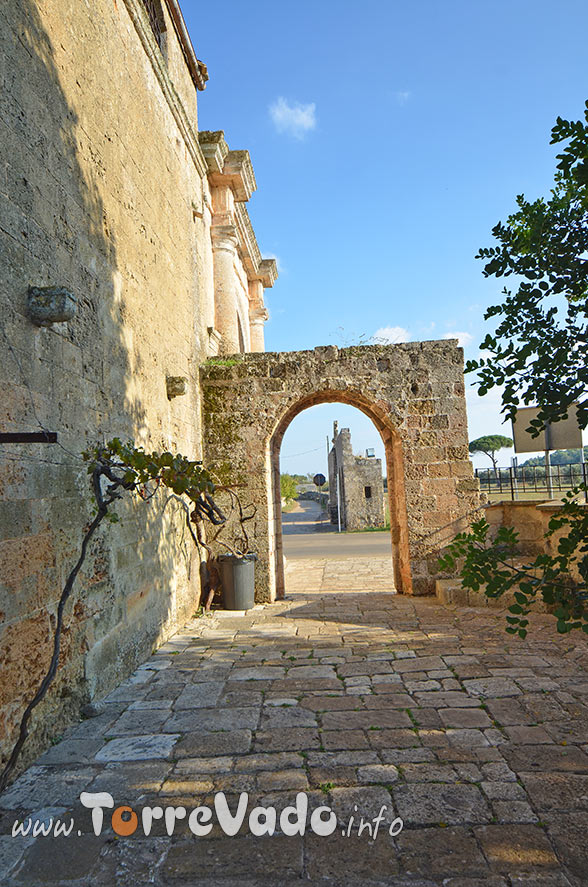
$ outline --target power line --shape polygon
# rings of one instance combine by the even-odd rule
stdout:
[[[281,455],[280,457],[281,459],[286,458],[291,458],[316,452],[320,450],[322,450],[322,446],[311,450],[300,453],[295,454]]]

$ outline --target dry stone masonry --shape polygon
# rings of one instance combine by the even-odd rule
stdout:
[[[340,524],[346,530],[356,530],[381,527],[385,526],[384,491],[381,460],[371,456],[357,456],[353,453],[350,430],[346,427],[338,431],[338,423],[334,422],[333,445],[329,453],[329,507],[331,523]]]
[[[257,554],[256,591],[259,601],[284,596],[279,473],[279,455],[282,438],[292,419],[305,408],[324,402],[343,402],[357,407],[373,420],[385,444],[395,582],[400,593],[432,594],[437,570],[437,550],[479,504],[478,488],[468,456],[467,423],[463,375],[463,352],[452,340],[381,346],[360,346],[338,350],[334,345],[308,351],[238,355],[226,360],[210,360],[201,370],[205,460],[223,481],[239,484],[242,498],[257,505],[253,545]]]

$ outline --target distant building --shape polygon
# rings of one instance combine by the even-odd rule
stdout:
[[[366,450],[366,456],[357,456],[353,454],[350,429],[344,428],[338,431],[338,423],[334,422],[332,447],[329,453],[328,467],[329,473],[329,507],[331,522],[338,523],[338,508],[340,508],[341,527],[350,530],[385,526],[384,501],[384,490],[381,460],[369,454],[374,451]],[[339,489],[339,507],[337,499],[337,481]]]

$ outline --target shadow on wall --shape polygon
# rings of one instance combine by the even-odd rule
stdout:
[[[0,187],[5,208],[0,221],[0,251],[5,297],[0,354],[5,399],[0,409],[0,429],[10,431],[38,431],[38,421],[59,435],[61,445],[2,445],[0,452],[0,650],[0,748],[3,758],[12,746],[24,705],[29,701],[50,660],[56,601],[79,550],[82,531],[92,514],[86,467],[78,456],[86,446],[113,436],[134,437],[147,426],[146,414],[139,395],[128,395],[132,374],[141,370],[140,358],[133,354],[124,328],[125,294],[117,264],[116,226],[109,219],[101,193],[103,170],[90,162],[91,150],[75,109],[63,90],[53,48],[34,1],[21,0],[0,6],[0,28],[5,36],[3,82],[0,98],[0,142],[5,149],[6,176]],[[185,517],[174,503],[163,509],[163,498],[147,504],[128,503],[118,508],[123,523],[101,530],[67,607],[59,671],[47,699],[36,709],[21,765],[28,764],[61,728],[79,714],[80,705],[112,688],[148,655],[171,618],[173,592],[191,558],[191,539],[176,534]],[[46,329],[34,327],[26,317],[28,284],[65,286],[78,296],[77,314],[71,322]]]

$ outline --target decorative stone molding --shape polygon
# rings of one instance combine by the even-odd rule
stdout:
[[[224,132],[220,131],[201,131],[198,135],[199,142],[201,150],[206,162],[209,173],[222,173],[225,159],[230,150],[224,138]]]
[[[207,350],[208,356],[217,356],[220,352],[222,344],[222,334],[213,327],[207,327],[208,337],[208,346]]]
[[[277,263],[275,259],[271,258],[272,259],[262,259],[257,270],[257,277],[262,283],[264,288],[271,288],[277,279],[278,275]]]
[[[239,241],[237,229],[235,225],[229,224],[216,224],[211,227],[211,238],[213,251],[217,251],[222,250],[234,253],[238,245]]]
[[[224,186],[231,189],[235,202],[247,202],[257,187],[249,152],[245,150],[230,151],[225,140],[223,131],[200,131],[199,136],[199,143],[207,164],[210,184],[214,186]]]
[[[207,173],[207,165],[201,150],[199,143],[185,109],[178,96],[168,73],[154,35],[143,3],[139,0],[124,0],[125,5],[155,74],[172,114],[181,133],[191,158],[201,179]],[[176,0],[166,0],[168,7],[173,4]]]
[[[249,315],[250,323],[253,324],[265,323],[269,318],[269,313],[267,309],[263,306],[249,309]]]

